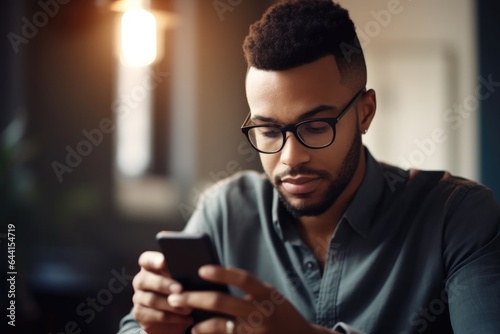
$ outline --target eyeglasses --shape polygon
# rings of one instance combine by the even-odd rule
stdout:
[[[262,153],[271,154],[279,152],[284,146],[287,139],[286,132],[292,132],[301,144],[312,149],[319,149],[327,147],[334,142],[336,134],[336,125],[347,112],[367,90],[363,89],[358,92],[340,113],[336,118],[321,118],[302,121],[294,125],[284,125],[284,126],[272,124],[246,126],[250,119],[251,114],[249,113],[244,122],[241,128],[242,131],[253,148]]]

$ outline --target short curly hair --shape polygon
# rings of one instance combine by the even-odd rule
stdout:
[[[248,66],[264,70],[271,70],[276,71],[285,70],[312,62],[330,54],[334,56],[341,76],[342,84],[351,85],[358,89],[366,86],[366,65],[363,53],[352,21],[347,10],[330,0],[284,0],[270,7],[264,14],[260,20],[252,24],[243,45],[244,54]]]

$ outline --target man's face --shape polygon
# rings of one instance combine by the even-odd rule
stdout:
[[[337,124],[335,141],[330,146],[320,149],[311,149],[302,145],[292,133],[288,131],[285,145],[280,152],[272,154],[259,154],[266,175],[278,191],[284,204],[294,216],[317,216],[326,211],[346,188],[356,171],[362,150],[361,137],[357,119],[355,103]],[[334,56],[326,56],[312,63],[284,71],[267,71],[250,68],[246,81],[246,93],[251,112],[251,125],[270,124],[289,125],[308,119],[336,117],[354,96],[358,90],[341,85],[339,73]],[[316,109],[323,110],[316,113],[310,113]]]

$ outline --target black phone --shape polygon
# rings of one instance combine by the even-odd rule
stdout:
[[[168,233],[160,232],[155,236],[158,242],[161,250],[165,258],[166,267],[171,277],[180,283],[185,291],[215,291],[229,293],[229,288],[225,285],[215,283],[204,280],[198,275],[198,271],[201,266],[208,264],[221,265],[216,252],[209,235],[203,234],[195,234],[180,232],[170,232]],[[191,315],[196,323],[212,317],[228,317],[223,315],[202,310],[193,310]]]

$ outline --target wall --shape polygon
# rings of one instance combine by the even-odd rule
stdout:
[[[378,109],[373,126],[365,137],[367,145],[377,157],[388,162],[406,167],[433,169],[447,169],[456,174],[475,179],[479,179],[478,100],[474,99],[476,86],[481,82],[477,79],[475,9],[473,0],[412,1],[406,0],[376,0],[372,1],[341,1],[350,11],[359,31],[364,32],[364,43],[369,75],[369,87],[373,87],[378,93]]]
[[[172,155],[171,168],[173,181],[177,182],[182,192],[181,197],[182,214],[184,221],[194,207],[200,192],[206,187],[212,185],[222,178],[242,169],[260,169],[260,162],[258,156],[248,145],[239,128],[248,111],[244,88],[244,81],[246,70],[242,49],[243,40],[248,31],[248,26],[260,17],[271,1],[191,1],[177,1],[177,11],[184,20],[176,30],[177,40],[174,52],[174,64],[172,76],[173,87],[172,94]],[[227,5],[219,8],[220,2]]]

